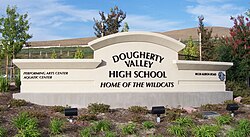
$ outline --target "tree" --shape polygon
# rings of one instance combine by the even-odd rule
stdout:
[[[224,45],[221,47],[225,49],[219,52],[220,57],[220,61],[230,61],[234,63],[234,65],[226,72],[228,73],[227,78],[230,81],[234,81],[246,84],[246,80],[250,77],[250,30],[250,23],[249,19],[245,17],[241,15],[236,18],[231,16],[231,20],[234,22],[234,26],[230,29],[230,37],[222,38],[222,41]]]
[[[197,46],[194,42],[191,36],[190,36],[187,42],[186,46],[183,50],[183,54],[185,55],[185,60],[195,60],[196,57],[198,57],[198,50]]]
[[[2,61],[3,63],[2,59],[4,59],[4,55],[3,46],[1,42],[1,39],[0,42],[0,77],[2,74]]]
[[[122,21],[126,18],[126,13],[125,13],[116,6],[115,7],[110,9],[110,12],[106,17],[105,14],[102,10],[102,12],[99,12],[100,17],[101,15],[101,19],[100,21],[95,19],[94,17],[94,20],[95,24],[94,25],[95,35],[98,37],[106,36],[111,34],[118,33],[121,26]]]
[[[125,22],[123,28],[121,32],[128,32],[129,31],[129,27],[127,22]]]
[[[51,59],[56,59],[57,58],[57,54],[56,53],[54,49],[51,55]]]
[[[77,52],[76,50],[74,57],[76,59],[83,59],[84,58],[84,54],[82,50],[79,48],[77,48]]]
[[[197,31],[198,31],[198,36],[200,32],[201,34],[201,52],[202,60],[207,61],[211,60],[213,59],[213,55],[214,47],[212,40],[212,29],[208,30],[208,29],[204,27],[204,22],[203,24],[204,17],[202,16],[200,16],[198,17],[199,21],[199,27]]]
[[[247,10],[246,14],[250,19],[250,9],[248,9],[248,12]]]
[[[3,16],[0,20],[0,32],[2,36],[2,45],[3,45],[1,50],[4,52],[4,56],[6,60],[6,78],[8,79],[9,74],[8,72],[9,60],[11,59],[15,59],[16,54],[22,49],[23,44],[25,44],[26,43],[28,39],[32,38],[32,35],[31,35],[27,33],[29,29],[28,15],[26,14],[20,15],[17,11],[16,12],[17,8],[16,6],[12,7],[8,6],[6,10],[6,17]]]

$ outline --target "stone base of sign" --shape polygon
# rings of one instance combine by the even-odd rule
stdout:
[[[146,106],[150,109],[153,106],[161,105],[170,107],[174,107],[183,106],[181,107],[191,106],[196,107],[201,105],[211,103],[209,104],[221,103],[226,100],[233,100],[233,93],[229,91],[223,91],[219,92],[128,92],[130,93],[122,92],[104,92],[106,93],[101,92],[81,93],[21,93],[13,94],[14,99],[24,99],[30,102],[41,105],[52,106],[57,105],[64,106],[68,105],[72,107],[85,108],[91,103],[100,103],[109,104],[113,108],[127,108],[130,106]]]

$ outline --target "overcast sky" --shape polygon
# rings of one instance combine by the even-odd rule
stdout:
[[[99,19],[99,11],[109,12],[111,7],[117,6],[121,9],[126,12],[127,16],[125,22],[128,22],[131,31],[143,31],[162,32],[187,28],[198,27],[198,22],[197,17],[202,14],[205,18],[205,26],[213,26],[232,27],[233,23],[230,20],[230,16],[236,16],[245,13],[250,7],[250,1],[246,0],[0,0],[0,15],[4,15],[7,5],[11,6],[16,5],[18,8],[18,12],[22,14],[28,13],[29,21],[31,25],[29,33],[33,34],[33,38],[29,41],[55,40],[60,39],[77,38],[94,36],[94,32],[93,25],[94,25],[93,18]]]

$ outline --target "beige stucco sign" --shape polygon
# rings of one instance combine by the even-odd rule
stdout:
[[[88,44],[94,51],[94,59],[17,59],[13,61],[21,70],[21,92],[13,96],[17,98],[22,98],[36,103],[50,105],[64,105],[69,104],[82,107],[86,107],[90,103],[96,102],[109,104],[113,107],[127,107],[133,105],[141,105],[150,107],[154,105],[166,105],[175,106],[179,105],[186,106],[195,106],[206,103],[218,103],[232,98],[232,93],[225,91],[226,70],[232,66],[232,63],[220,62],[190,61],[178,60],[178,52],[186,46],[182,43],[166,36],[154,33],[138,32],[124,32],[100,38],[93,41]],[[44,97],[46,101],[40,99]],[[189,101],[191,99],[194,101]]]

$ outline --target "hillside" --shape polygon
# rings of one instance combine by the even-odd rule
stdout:
[[[189,29],[176,30],[172,31],[162,32],[161,34],[171,37],[178,40],[187,40],[191,35],[194,40],[198,40],[198,36],[197,29],[199,28],[187,28]],[[229,28],[221,27],[206,27],[209,29],[213,28],[211,29],[213,30],[212,35],[213,37],[218,36],[220,37],[225,36],[229,36]]]
[[[70,46],[83,45],[87,45],[88,43],[89,42],[97,38],[93,37],[88,37],[86,38],[81,38],[69,39],[61,40],[43,41],[38,41],[30,42],[27,44],[31,47],[39,47],[56,46]],[[159,32],[159,33],[173,38],[179,40],[187,40],[191,35],[193,39],[196,40],[198,39],[197,28],[189,28],[187,29],[178,30],[163,32]],[[212,28],[213,30],[212,36],[214,36],[218,35],[219,37],[224,36],[229,36],[229,28],[221,27],[207,27],[208,29]]]

